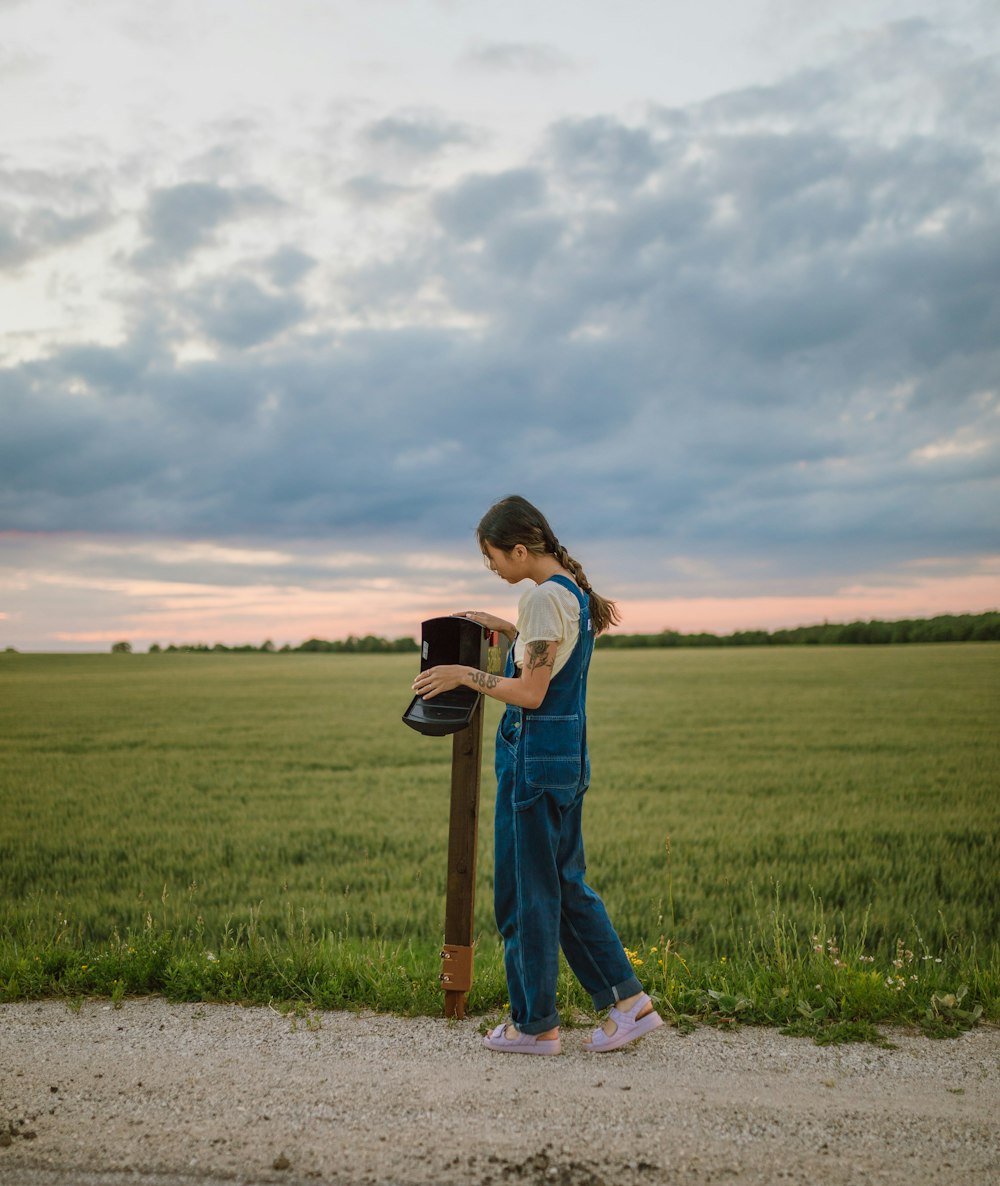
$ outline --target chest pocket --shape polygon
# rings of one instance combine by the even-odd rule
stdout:
[[[581,782],[583,749],[581,721],[578,716],[544,716],[533,714],[526,715],[523,756],[525,780],[528,786],[537,789],[562,789],[575,788]]]

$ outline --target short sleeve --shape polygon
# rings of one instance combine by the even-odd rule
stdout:
[[[518,605],[517,626],[518,631],[513,650],[515,666],[522,667],[527,645],[533,642],[556,642],[557,646],[552,675],[556,675],[566,664],[578,641],[580,621],[580,606],[576,594],[558,582],[547,581],[523,593]]]
[[[552,591],[542,584],[524,594],[519,606],[518,629],[520,640],[525,644],[536,641],[561,641],[566,634],[564,616]]]

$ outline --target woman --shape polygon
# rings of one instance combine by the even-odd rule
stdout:
[[[600,897],[586,884],[581,826],[582,802],[590,777],[586,740],[586,687],[595,636],[619,621],[616,606],[593,591],[581,567],[558,541],[541,511],[516,494],[493,505],[479,524],[477,537],[488,567],[510,585],[530,580],[534,584],[519,600],[517,625],[478,610],[463,613],[486,629],[503,633],[512,643],[503,677],[460,665],[441,665],[422,672],[413,683],[414,692],[427,699],[460,686],[471,687],[506,704],[496,739],[495,913],[503,941],[512,1019],[484,1038],[490,1050],[551,1056],[560,1052],[559,1017],[556,1007],[559,946],[598,1010],[612,1005],[609,1016],[584,1048],[595,1053],[617,1049],[663,1024],[635,975]]]

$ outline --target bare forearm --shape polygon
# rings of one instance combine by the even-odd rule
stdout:
[[[526,683],[523,679],[504,677],[472,668],[467,668],[462,679],[462,686],[470,687],[503,703],[531,709],[537,708],[541,702],[538,690]]]
[[[538,707],[544,698],[548,685],[548,671],[543,669],[522,674],[522,678],[512,678],[498,675],[463,665],[442,665],[427,669],[418,674],[412,685],[414,691],[424,699],[429,699],[455,688],[462,687],[469,688],[504,703],[530,709]]]

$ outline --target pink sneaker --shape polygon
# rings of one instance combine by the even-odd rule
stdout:
[[[652,1002],[648,995],[642,994],[634,1006],[626,1013],[613,1006],[609,1016],[615,1023],[617,1028],[609,1035],[600,1027],[594,1031],[591,1041],[583,1046],[585,1050],[591,1052],[605,1052],[618,1049],[663,1025],[661,1018],[654,1010],[637,1019],[637,1014]]]

